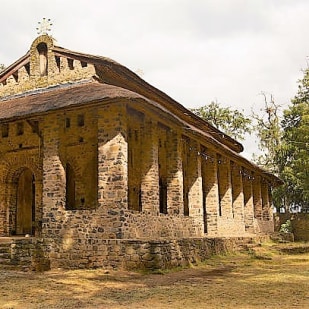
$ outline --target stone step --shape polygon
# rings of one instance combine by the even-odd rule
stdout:
[[[22,267],[11,263],[9,264],[0,263],[0,270],[2,271],[6,271],[16,270],[18,271],[26,269],[24,268],[26,267]]]
[[[11,253],[11,248],[12,247],[8,246],[3,247],[5,246],[0,246],[0,258],[1,256],[10,255]]]
[[[6,251],[2,250],[4,251],[0,251],[0,257],[9,256],[11,256],[11,250],[4,250]]]
[[[6,258],[0,257],[0,265],[9,265],[13,264],[11,263],[11,259],[10,258]]]
[[[0,264],[2,268],[7,266],[10,265],[11,265],[11,244],[6,242],[2,243],[0,243]]]
[[[3,254],[10,253],[11,252],[11,248],[10,247],[8,248],[0,248],[0,255]]]
[[[8,238],[1,238],[0,236],[0,269],[5,271],[8,270],[8,271],[13,269],[16,270],[21,270],[25,271],[30,269],[31,263],[30,259],[23,257],[25,256],[18,257],[18,260],[12,258],[11,253],[11,247],[12,243],[16,242],[16,241],[20,243],[20,240],[15,238],[14,239]],[[29,244],[29,240],[25,240],[25,245]],[[22,242],[24,242],[24,238],[22,238]]]
[[[11,248],[11,244],[9,243],[0,243],[0,252],[3,250],[7,250]]]
[[[11,258],[11,253],[9,252],[2,252],[4,253],[0,253],[0,258],[9,259]]]

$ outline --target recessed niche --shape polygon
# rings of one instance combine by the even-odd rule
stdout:
[[[46,76],[48,71],[48,64],[47,51],[47,47],[46,43],[41,43],[37,45],[37,50],[39,54],[39,68],[40,76]]]

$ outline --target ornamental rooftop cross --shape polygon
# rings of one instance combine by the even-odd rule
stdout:
[[[48,34],[49,31],[51,31],[51,26],[54,24],[52,24],[50,19],[42,18],[44,19],[40,22],[38,22],[39,26],[36,28],[37,32],[37,34],[41,35]]]

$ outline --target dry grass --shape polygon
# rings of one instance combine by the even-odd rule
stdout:
[[[299,244],[289,245],[267,244],[252,248],[247,252],[226,256],[217,256],[210,259],[205,263],[186,269],[166,272],[161,274],[146,274],[134,272],[97,270],[75,270],[70,271],[56,270],[40,274],[0,269],[1,288],[0,293],[0,308],[12,309],[23,308],[148,308],[275,308],[309,308],[309,253],[286,254],[281,250],[287,247],[300,246]]]

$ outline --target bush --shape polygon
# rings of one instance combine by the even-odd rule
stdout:
[[[291,220],[287,220],[286,222],[282,224],[279,231],[285,233],[292,233],[292,227]]]

